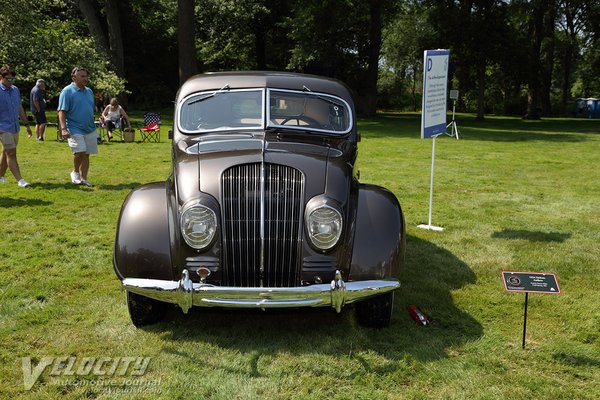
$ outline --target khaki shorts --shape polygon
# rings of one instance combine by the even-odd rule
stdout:
[[[3,149],[4,150],[8,150],[16,148],[19,140],[19,134],[17,133],[9,133],[11,132],[0,131],[0,142],[2,143]]]
[[[71,149],[73,153],[97,154],[98,152],[97,139],[98,135],[96,131],[91,132],[91,133],[83,135],[71,135],[68,139],[68,144]]]

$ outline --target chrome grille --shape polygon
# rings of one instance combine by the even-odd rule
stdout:
[[[264,244],[261,237],[261,163],[235,166],[225,171],[222,177],[223,259],[223,284],[228,286],[247,287],[288,287],[300,285],[301,248],[300,250],[304,204],[304,177],[299,170],[286,166],[264,163]],[[261,272],[261,258],[264,266]]]

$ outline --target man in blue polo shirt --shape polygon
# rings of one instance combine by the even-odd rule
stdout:
[[[88,71],[82,67],[74,67],[71,74],[73,82],[62,90],[59,97],[58,113],[59,127],[62,137],[68,139],[68,143],[74,155],[74,168],[70,175],[72,182],[77,185],[94,186],[88,181],[89,155],[98,153],[96,128],[94,122],[95,99],[92,90],[86,86],[89,80]]]
[[[17,160],[17,152],[16,148],[18,143],[20,127],[19,122],[19,116],[26,126],[27,131],[30,137],[32,134],[26,115],[21,103],[20,91],[13,83],[15,79],[15,73],[9,66],[5,65],[0,68],[0,142],[2,145],[2,152],[0,156],[0,183],[6,183],[8,180],[4,176],[8,168],[12,172],[20,187],[26,187],[30,185],[26,180],[22,178]]]

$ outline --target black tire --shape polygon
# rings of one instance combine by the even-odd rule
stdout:
[[[166,303],[145,297],[132,292],[126,291],[128,309],[132,322],[136,327],[140,327],[156,323],[162,320],[166,311]]]
[[[393,310],[394,292],[390,292],[356,303],[355,306],[355,312],[359,324],[365,327],[378,328],[389,327]]]

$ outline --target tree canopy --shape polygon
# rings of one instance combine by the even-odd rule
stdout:
[[[372,115],[377,108],[418,109],[420,105],[422,58],[425,49],[446,48],[451,50],[450,87],[461,90],[459,109],[477,113],[480,118],[489,113],[513,114],[536,118],[543,115],[562,115],[570,113],[573,97],[600,97],[600,3],[579,0],[441,0],[173,0],[24,0],[3,5],[3,14],[9,17],[0,20],[0,62],[16,68],[21,86],[32,85],[40,76],[48,82],[48,94],[54,98],[70,80],[69,72],[74,65],[82,65],[89,69],[93,89],[106,95],[121,95],[137,108],[163,107],[171,102],[182,80],[198,72],[222,70],[286,70],[320,74],[341,79],[354,90],[359,111]]]

